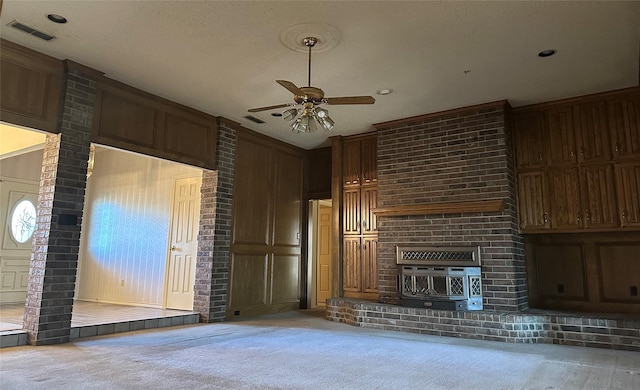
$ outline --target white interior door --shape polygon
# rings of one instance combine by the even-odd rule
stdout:
[[[199,224],[201,176],[176,179],[174,183],[173,205],[169,254],[167,274],[166,308],[192,310],[193,304],[197,249],[197,237]]]
[[[3,226],[0,247],[0,303],[20,303],[25,301],[31,251],[32,247],[32,236],[35,229],[38,183],[1,178],[0,183],[0,226]]]

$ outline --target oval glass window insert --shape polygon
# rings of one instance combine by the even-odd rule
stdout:
[[[23,243],[30,239],[35,229],[36,223],[36,209],[32,202],[28,200],[21,200],[15,207],[11,217],[11,233],[14,239],[19,243]]]

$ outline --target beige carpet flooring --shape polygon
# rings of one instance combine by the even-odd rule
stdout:
[[[0,389],[17,389],[340,389],[599,389],[640,389],[640,354],[636,352],[550,345],[524,345],[419,335],[364,329],[328,321],[317,316],[317,312],[297,311],[240,321],[148,330],[84,339],[56,346],[6,348],[0,351]]]

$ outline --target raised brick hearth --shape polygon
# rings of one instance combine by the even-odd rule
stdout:
[[[628,350],[640,352],[640,318],[617,318],[613,315],[601,316],[594,314],[584,314],[580,315],[540,312],[524,312],[518,313],[504,312],[435,310],[420,308],[415,308],[343,298],[332,298],[327,301],[327,318],[332,321],[340,322],[360,327],[432,335],[517,343],[543,343]]]

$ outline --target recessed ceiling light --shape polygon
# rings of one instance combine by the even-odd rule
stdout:
[[[391,89],[381,89],[377,91],[378,96],[379,95],[387,95],[393,92],[393,90]]]
[[[545,57],[549,57],[555,54],[556,52],[556,50],[552,49],[547,49],[549,50],[544,50],[538,53],[538,56],[543,58]]]
[[[54,14],[48,14],[47,17],[50,21],[61,24],[63,24],[67,23],[67,19],[64,17],[60,15]]]

